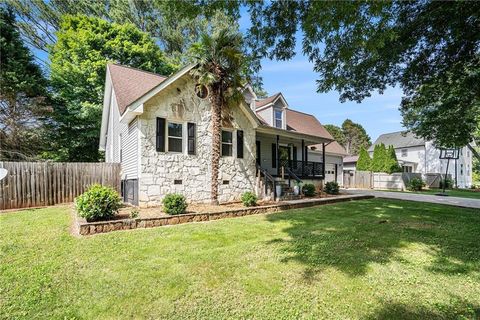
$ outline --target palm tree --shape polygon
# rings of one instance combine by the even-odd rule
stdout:
[[[238,105],[243,97],[238,89],[244,84],[246,59],[242,49],[243,43],[243,39],[240,33],[226,29],[221,29],[210,34],[202,34],[200,42],[193,44],[191,50],[192,59],[196,66],[192,70],[192,74],[197,80],[199,84],[207,87],[209,92],[208,98],[210,102],[211,106],[212,140],[212,154],[211,165],[212,169],[211,182],[211,200],[212,204],[218,204],[218,185],[219,165],[221,149],[221,125],[222,111],[228,107]]]

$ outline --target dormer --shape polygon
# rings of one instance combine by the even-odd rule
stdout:
[[[256,106],[255,110],[258,116],[262,121],[271,126],[286,130],[287,129],[286,120],[286,112],[285,110],[289,107],[285,99],[281,93],[278,93],[274,95],[262,100],[256,101]]]

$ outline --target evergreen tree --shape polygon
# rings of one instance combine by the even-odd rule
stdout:
[[[57,41],[50,49],[49,56],[51,63],[51,85],[54,90],[57,103],[54,114],[56,122],[56,127],[52,128],[54,145],[50,157],[62,161],[98,161],[101,157],[98,150],[106,68],[107,62],[114,62],[148,71],[154,72],[169,76],[176,68],[165,56],[149,35],[141,31],[132,24],[115,24],[96,18],[81,16],[67,16],[63,20],[57,35]]]
[[[393,146],[394,145],[389,145],[387,152],[387,158],[385,172],[389,173],[390,174],[396,172],[401,172],[402,170],[399,164],[398,165],[398,160],[396,156],[395,150]]]
[[[14,14],[8,6],[0,7],[0,132],[0,159],[19,159],[24,160],[38,155],[44,142],[44,118],[48,113],[49,109],[45,103],[47,94],[46,81],[39,66],[33,62],[33,57],[28,49],[23,43],[17,28]]]
[[[370,169],[374,172],[384,172],[386,168],[386,159],[387,151],[385,145],[383,143],[375,145],[372,162],[372,169]]]
[[[357,161],[356,169],[360,171],[371,171],[372,161],[367,150],[366,151],[365,147],[360,148],[359,157]]]

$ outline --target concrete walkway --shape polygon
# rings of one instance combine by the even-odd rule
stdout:
[[[376,190],[352,189],[345,189],[341,191],[349,194],[353,194],[372,195],[379,198],[395,199],[413,201],[432,203],[438,204],[442,204],[475,209],[480,209],[480,199],[473,199],[457,197],[447,196],[438,196],[434,195],[420,194],[400,192],[392,192]]]

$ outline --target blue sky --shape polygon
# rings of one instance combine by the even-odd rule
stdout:
[[[297,54],[291,61],[272,61],[268,59],[262,60],[262,69],[259,75],[263,77],[264,89],[271,95],[281,91],[288,103],[290,108],[315,115],[322,124],[334,124],[340,126],[344,120],[348,118],[362,125],[370,136],[373,142],[380,134],[397,131],[404,130],[401,122],[402,118],[398,109],[401,101],[402,93],[399,88],[389,88],[382,95],[374,92],[371,97],[364,99],[362,103],[350,102],[340,103],[338,92],[316,93],[316,80],[320,77],[313,70],[313,65],[302,53],[300,47],[301,41],[297,41]],[[248,12],[241,10],[240,28],[244,33],[250,24]],[[302,39],[300,32],[296,38]]]

